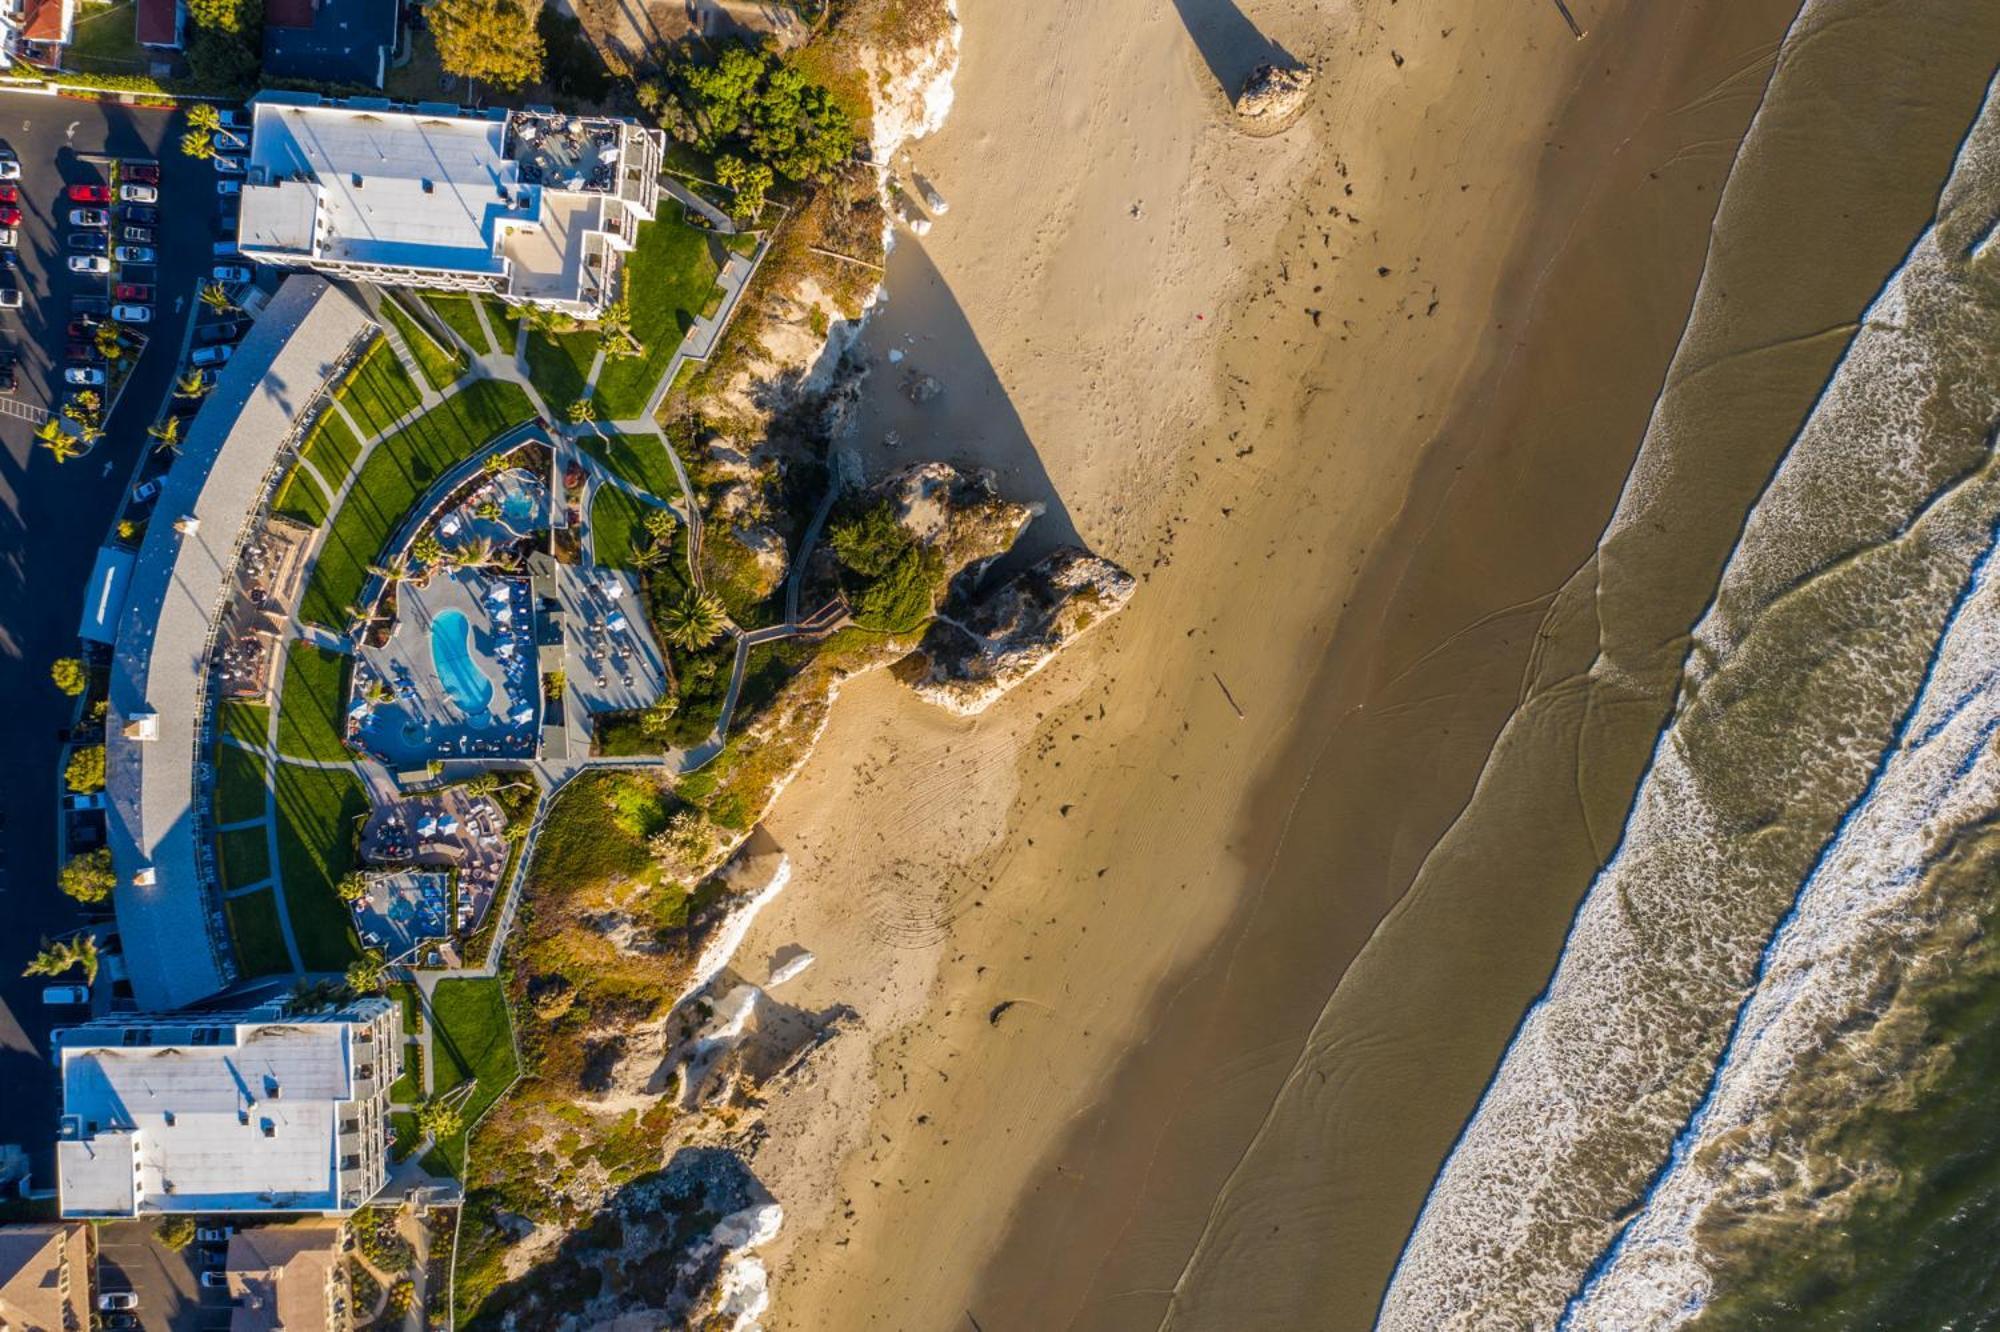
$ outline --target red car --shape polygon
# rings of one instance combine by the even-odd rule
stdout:
[[[121,175],[130,182],[148,184],[156,186],[160,183],[160,167],[156,164],[132,164],[124,164],[121,169]]]
[[[103,205],[111,202],[111,192],[107,187],[100,185],[84,185],[80,184],[67,187],[66,196],[70,202],[80,204]]]
[[[0,226],[15,227],[21,222],[21,213],[19,207],[0,205]]]
[[[114,286],[114,300],[125,302],[150,303],[154,298],[154,289],[152,285],[144,284],[129,284],[121,283]]]
[[[0,201],[9,204],[16,204],[19,200],[18,186],[12,183],[0,183]]]

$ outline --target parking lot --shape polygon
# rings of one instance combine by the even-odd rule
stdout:
[[[103,1224],[98,1231],[99,1254],[96,1290],[99,1294],[129,1290],[138,1296],[137,1322],[147,1332],[225,1332],[231,1321],[231,1306],[227,1290],[202,1288],[198,1273],[206,1267],[220,1271],[224,1245],[194,1243],[177,1253],[155,1240],[156,1223],[149,1221],[122,1221]]]
[[[0,944],[0,1112],[0,1141],[27,1148],[38,1185],[50,1182],[58,1098],[46,1038],[53,1021],[75,1021],[81,1010],[49,1008],[41,1002],[42,981],[20,975],[42,936],[61,937],[84,921],[75,904],[55,890],[58,809],[52,791],[73,706],[49,681],[50,662],[75,653],[83,593],[95,557],[142,461],[156,471],[171,460],[155,451],[146,429],[170,400],[198,304],[197,290],[218,260],[213,248],[220,237],[215,168],[178,150],[186,113],[12,92],[0,93],[0,148],[18,161],[16,243],[14,264],[0,280],[22,292],[21,308],[0,310],[0,346],[19,356],[14,394],[0,396],[0,611],[11,649],[0,657],[0,691],[16,705],[0,713],[0,745],[14,776],[0,787],[0,910],[11,926]],[[33,437],[43,413],[60,409],[72,298],[105,295],[119,281],[154,286],[147,342],[90,455],[60,465]],[[68,264],[72,185],[111,184],[111,160],[157,164],[160,174],[152,265],[122,265],[114,275],[70,274]]]

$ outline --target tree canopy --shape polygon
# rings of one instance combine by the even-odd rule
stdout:
[[[426,10],[442,67],[448,72],[486,83],[501,90],[513,90],[542,79],[546,47],[533,13],[514,0],[437,0]]]
[[[115,887],[116,878],[109,847],[101,848],[73,857],[64,864],[58,875],[59,886],[64,893],[81,903],[90,904],[100,902],[108,898]]]
[[[53,681],[62,692],[73,697],[83,694],[88,685],[88,672],[83,662],[75,657],[57,658],[52,664],[51,673]]]
[[[813,81],[806,73],[771,54],[733,43],[712,64],[686,60],[669,70],[670,77],[682,87],[689,130],[700,148],[732,155],[737,164],[726,169],[758,193],[771,182],[750,169],[759,165],[796,182],[819,180],[853,153],[858,139],[852,120],[826,87]],[[648,99],[665,111],[669,128],[680,129],[664,99],[656,92]]]
[[[69,788],[73,791],[83,793],[99,791],[104,789],[106,766],[104,745],[94,745],[74,749],[68,762],[66,775]]]

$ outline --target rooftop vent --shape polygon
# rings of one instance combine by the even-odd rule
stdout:
[[[429,194],[434,193],[434,182],[427,178],[421,179],[421,188],[424,193]]]
[[[352,187],[357,190],[363,188],[364,181],[362,175],[357,172],[351,174],[351,179]]]
[[[199,520],[193,514],[183,516],[175,521],[174,526],[175,530],[184,536],[193,535],[199,530]]]
[[[268,1138],[275,1138],[275,1122],[269,1118],[265,1118],[260,1121],[261,1128],[263,1135]]]
[[[163,1117],[164,1125],[170,1128],[175,1126],[175,1116],[174,1111],[163,1111]]]
[[[135,886],[146,887],[154,886],[157,882],[157,870],[152,866],[148,865],[135,870],[132,881]]]
[[[123,734],[126,738],[145,741],[156,739],[158,735],[158,719],[156,713],[149,711],[130,714],[123,729]]]

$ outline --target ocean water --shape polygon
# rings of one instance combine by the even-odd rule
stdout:
[[[1586,894],[1547,992],[1529,1014],[1429,1195],[1381,1309],[1387,1328],[1978,1327],[1999,1316],[1990,1257],[2000,1224],[2000,1129],[1979,1108],[2000,1068],[2000,1008],[1989,916],[2000,834],[2000,459],[2000,112],[1990,94],[1939,197],[1937,215],[1862,318],[1833,377],[1748,518],[1684,663],[1678,696],[1613,852]],[[1650,512],[1644,453],[1606,540]]]

